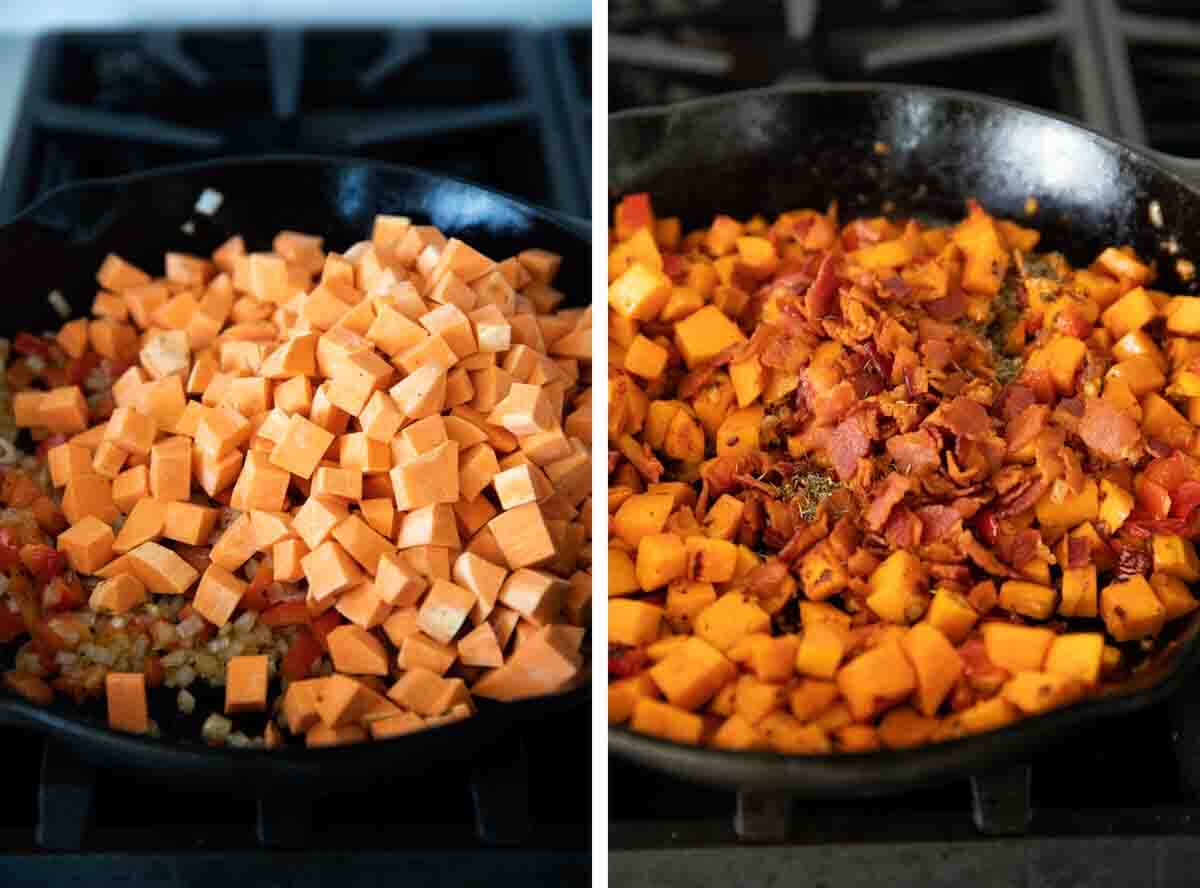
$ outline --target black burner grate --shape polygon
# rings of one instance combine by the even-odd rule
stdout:
[[[290,152],[332,154],[415,164],[459,176],[579,215],[586,215],[590,191],[581,152],[587,141],[580,123],[588,97],[580,87],[575,65],[561,63],[557,46],[579,40],[577,33],[550,31],[308,31],[282,28],[273,30],[55,34],[40,39],[0,190],[0,220],[12,216],[38,195],[67,182],[125,173],[153,166],[241,154]]]

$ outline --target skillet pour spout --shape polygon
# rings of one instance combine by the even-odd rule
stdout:
[[[674,105],[621,112],[609,118],[609,196],[612,203],[628,193],[649,192],[657,212],[682,218],[685,229],[707,225],[717,212],[740,218],[838,202],[843,218],[892,212],[943,221],[962,216],[967,199],[975,198],[991,212],[1039,229],[1044,247],[1063,252],[1073,264],[1088,264],[1106,245],[1127,244],[1158,263],[1157,287],[1175,294],[1194,293],[1198,285],[1177,260],[1200,256],[1200,163],[1161,155],[1118,141],[1062,118],[1023,106],[963,92],[885,84],[808,84],[731,94]],[[725,788],[760,790],[811,798],[854,798],[906,792],[914,787],[971,777],[1027,757],[1036,748],[1105,719],[1141,710],[1180,691],[1200,663],[1199,610],[1177,623],[1176,634],[1127,681],[1083,702],[974,737],[903,751],[808,757],[695,748],[666,742],[619,727],[610,729],[610,748],[618,755],[677,777]]]

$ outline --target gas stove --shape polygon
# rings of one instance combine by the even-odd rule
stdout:
[[[36,41],[0,186],[0,223],[52,188],[89,178],[119,175],[160,165],[266,152],[327,154],[400,162],[457,175],[573,214],[588,214],[588,34],[587,30],[275,30],[53,33]],[[83,881],[89,884],[246,884],[376,885],[401,873],[436,884],[481,885],[532,877],[535,884],[588,884],[591,868],[590,718],[586,708],[559,716],[552,732],[525,730],[454,773],[430,773],[425,779],[389,782],[387,774],[372,775],[371,784],[325,795],[212,791],[154,782],[131,773],[97,773],[55,743],[18,729],[0,728],[6,758],[5,804],[0,807],[0,884],[7,886]]]
[[[189,30],[49,34],[36,42],[0,186],[0,220],[9,218],[40,194],[74,180],[118,175],[157,166],[244,154],[301,153],[357,157],[415,165],[459,176],[577,215],[586,215],[589,201],[587,31],[566,29],[508,30],[334,30],[275,28],[243,31]]]
[[[812,883],[822,885],[1192,885],[1200,844],[1200,690],[1172,702],[1097,726],[996,773],[879,800],[807,801],[761,792],[739,794],[678,781],[615,758],[610,760],[610,874],[613,884],[669,886]],[[1195,122],[1196,85],[1200,84],[1200,19],[1173,19],[1170,4],[1076,0],[961,3],[897,0],[842,4],[802,1],[756,4],[615,0],[610,5],[611,40],[610,97],[615,109],[790,82],[894,81],[975,91],[1039,106],[1135,142],[1200,157],[1200,127]]]

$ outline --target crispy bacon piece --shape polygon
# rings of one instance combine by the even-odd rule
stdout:
[[[1001,416],[1007,423],[1015,419],[1027,408],[1035,404],[1038,400],[1032,389],[1021,384],[1013,383],[1006,387],[996,401],[1000,407]]]
[[[744,578],[745,588],[748,593],[757,597],[766,597],[776,593],[789,574],[789,566],[778,558],[768,560],[762,564],[752,569]]]
[[[935,504],[920,507],[916,511],[917,516],[921,521],[923,529],[922,542],[927,543],[940,541],[952,535],[960,528],[963,517],[956,508],[948,506]]]
[[[999,518],[1013,517],[1033,507],[1041,498],[1049,486],[1045,480],[1039,477],[1022,486],[1016,494],[1010,498],[1006,497],[1002,505],[997,509],[995,514]]]
[[[938,443],[927,429],[920,429],[912,433],[894,436],[887,440],[886,449],[896,464],[898,469],[906,474],[920,475],[936,469],[940,466],[940,459]]]
[[[1084,411],[1079,424],[1078,433],[1088,448],[1108,461],[1132,460],[1137,457],[1141,436],[1137,422],[1133,417],[1100,398],[1085,398]]]
[[[866,417],[860,413],[849,417],[834,428],[827,436],[826,444],[831,460],[840,480],[845,483],[851,480],[857,473],[859,459],[867,455],[870,449],[871,439]]]
[[[833,308],[837,303],[837,283],[834,269],[836,260],[833,254],[829,253],[823,259],[818,269],[816,277],[806,291],[804,299],[805,312],[809,321],[815,324],[832,313]]]
[[[1067,568],[1078,568],[1085,567],[1091,560],[1091,544],[1086,538],[1072,536],[1067,539]]]
[[[981,543],[968,531],[964,531],[959,535],[958,542],[960,547],[966,556],[990,575],[1004,577],[1011,575],[1009,568],[998,559],[991,549]]]
[[[651,448],[647,444],[638,441],[629,435],[622,435],[617,442],[620,452],[637,470],[640,475],[649,483],[653,484],[659,482],[664,471],[662,463],[655,457]]]
[[[1045,405],[1034,404],[1028,407],[1009,423],[1006,433],[1008,453],[1012,454],[1022,449],[1035,440],[1045,427],[1050,414],[1050,408]]]
[[[1200,503],[1200,481],[1188,480],[1183,482],[1176,488],[1172,498],[1172,503],[1170,511],[1170,517],[1187,522],[1196,508]]]
[[[955,398],[949,403],[939,408],[935,415],[940,414],[938,424],[942,425],[957,436],[973,440],[980,440],[986,437],[991,430],[991,421],[985,408],[979,402],[963,395]],[[928,421],[933,422],[932,415]]]
[[[892,511],[887,521],[884,531],[885,538],[894,549],[909,549],[917,546],[920,542],[923,530],[921,521],[913,512],[905,507],[901,506]]]
[[[864,525],[877,532],[884,527],[893,509],[913,487],[913,482],[905,476],[893,471],[873,489],[872,494],[873,499],[863,514]]]

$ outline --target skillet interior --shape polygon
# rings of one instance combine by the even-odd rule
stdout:
[[[1200,197],[1195,188],[1143,152],[1066,121],[1021,106],[963,93],[899,86],[852,84],[771,89],[613,115],[609,122],[609,201],[632,192],[649,191],[658,214],[682,216],[686,228],[708,224],[717,211],[741,218],[839,202],[843,219],[884,211],[949,219],[962,216],[966,198],[975,197],[990,211],[1038,228],[1044,234],[1040,248],[1061,250],[1073,263],[1086,264],[1106,245],[1131,244],[1145,257],[1157,257],[1160,273],[1155,286],[1178,294],[1194,289],[1175,274],[1173,257],[1200,255]],[[1178,690],[1200,661],[1200,611],[1179,624],[1174,643],[1162,650],[1135,679],[1101,697],[974,738],[906,751],[843,756],[787,757],[766,753],[736,753],[679,746],[619,728],[610,729],[610,748],[622,756],[684,778],[726,787],[785,791],[803,797],[845,797],[879,795],[977,774],[1027,754],[1030,749],[1103,717],[1142,708]],[[1164,227],[1156,229],[1147,220],[1153,199],[1161,206]],[[1029,196],[1037,198],[1039,210],[1030,218],[1023,209]]]
[[[150,270],[160,269],[165,250],[208,253],[232,234],[242,233],[249,250],[269,249],[273,234],[284,228],[324,235],[327,248],[341,251],[367,236],[377,213],[405,214],[470,242],[489,255],[504,257],[534,245],[561,253],[565,259],[558,284],[572,305],[588,305],[590,253],[588,225],[465,182],[400,166],[308,157],[267,157],[191,165],[67,187],[49,195],[0,230],[0,264],[6,283],[6,306],[0,321],[0,335],[10,337],[20,330],[54,330],[62,323],[45,299],[49,290],[60,289],[78,315],[87,315],[97,287],[93,276],[101,260],[111,250]],[[587,700],[587,686],[557,697],[503,705],[481,700],[479,716],[395,740],[339,749],[272,752],[208,748],[197,743],[203,715],[184,717],[175,709],[174,692],[164,688],[150,694],[151,715],[162,729],[164,740],[145,739],[108,731],[100,703],[81,709],[60,700],[43,710],[0,690],[0,720],[52,733],[93,764],[115,767],[135,766],[142,772],[177,780],[263,786],[289,782],[338,784],[420,772],[440,762],[467,759],[520,720],[540,719]],[[225,201],[212,218],[193,211],[196,199],[206,187],[222,192]],[[197,683],[192,689],[198,699],[197,714],[221,710],[222,695]],[[9,668],[19,643],[0,647],[0,667]],[[195,234],[185,234],[179,226],[191,219]],[[261,730],[262,718],[243,724]]]

